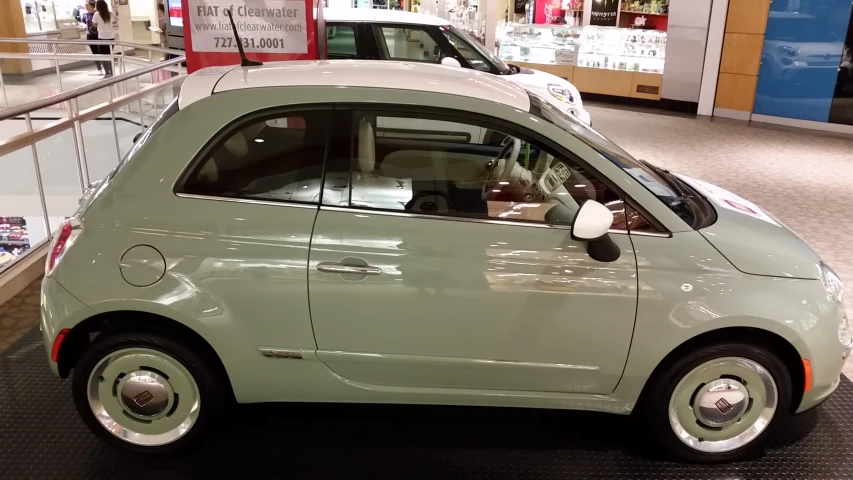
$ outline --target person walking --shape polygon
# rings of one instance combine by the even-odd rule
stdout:
[[[88,0],[85,4],[85,12],[82,16],[82,21],[86,26],[86,40],[98,40],[98,32],[97,28],[93,23],[94,16],[96,11],[95,8],[95,0]],[[90,44],[89,47],[93,54],[99,54],[99,46],[97,45]],[[102,71],[101,62],[97,61],[95,63],[100,74]]]
[[[112,15],[105,0],[97,0],[95,7],[96,11],[94,15],[93,24],[97,27],[98,40],[115,40],[115,34],[112,22]],[[104,79],[113,76],[113,64],[111,56],[108,61],[101,62],[105,72]],[[98,45],[98,54],[111,55],[113,48],[109,45]]]

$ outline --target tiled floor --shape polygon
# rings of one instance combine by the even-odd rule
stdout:
[[[853,141],[741,126],[728,123],[694,120],[689,118],[590,106],[596,128],[634,155],[688,175],[712,182],[737,193],[769,210],[809,241],[849,285],[853,285],[853,220],[850,207],[853,203]],[[29,327],[35,325],[38,315],[38,287],[35,283],[10,303],[0,306],[0,352],[12,343]],[[847,310],[853,313],[853,294],[846,295]],[[853,380],[853,364],[848,363],[844,372]]]
[[[0,306],[0,352],[4,351],[24,334],[37,324],[40,314],[40,280],[36,280],[17,296]]]

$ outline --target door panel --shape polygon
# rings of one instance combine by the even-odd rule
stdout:
[[[585,244],[571,240],[569,230],[491,222],[478,222],[323,207],[319,212],[313,233],[309,267],[310,306],[320,356],[331,369],[347,379],[368,384],[401,386],[604,393],[612,392],[622,373],[632,335],[636,302],[636,263],[628,235],[612,235],[624,253],[618,261],[604,264],[588,258]],[[327,274],[316,269],[317,263],[365,264],[382,269],[380,275]]]

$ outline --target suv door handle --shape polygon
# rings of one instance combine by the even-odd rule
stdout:
[[[316,268],[318,271],[326,273],[348,274],[363,275],[379,275],[383,272],[381,268],[372,266],[356,266],[327,262],[318,264]]]

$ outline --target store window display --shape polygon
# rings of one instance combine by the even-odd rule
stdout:
[[[24,24],[27,33],[34,33],[52,31],[58,28],[57,21],[79,21],[79,17],[84,10],[85,0],[19,0],[21,1]]]
[[[592,25],[580,27],[510,24],[502,36],[499,53],[501,59],[535,69],[543,70],[569,80],[582,92],[655,100],[660,99],[660,90],[666,59],[667,33],[663,31],[635,28],[602,27]]]
[[[351,8],[365,8],[399,10],[408,10],[407,0],[351,0]]]
[[[13,263],[18,257],[30,249],[30,242],[26,219],[23,217],[0,217],[0,271]]]

